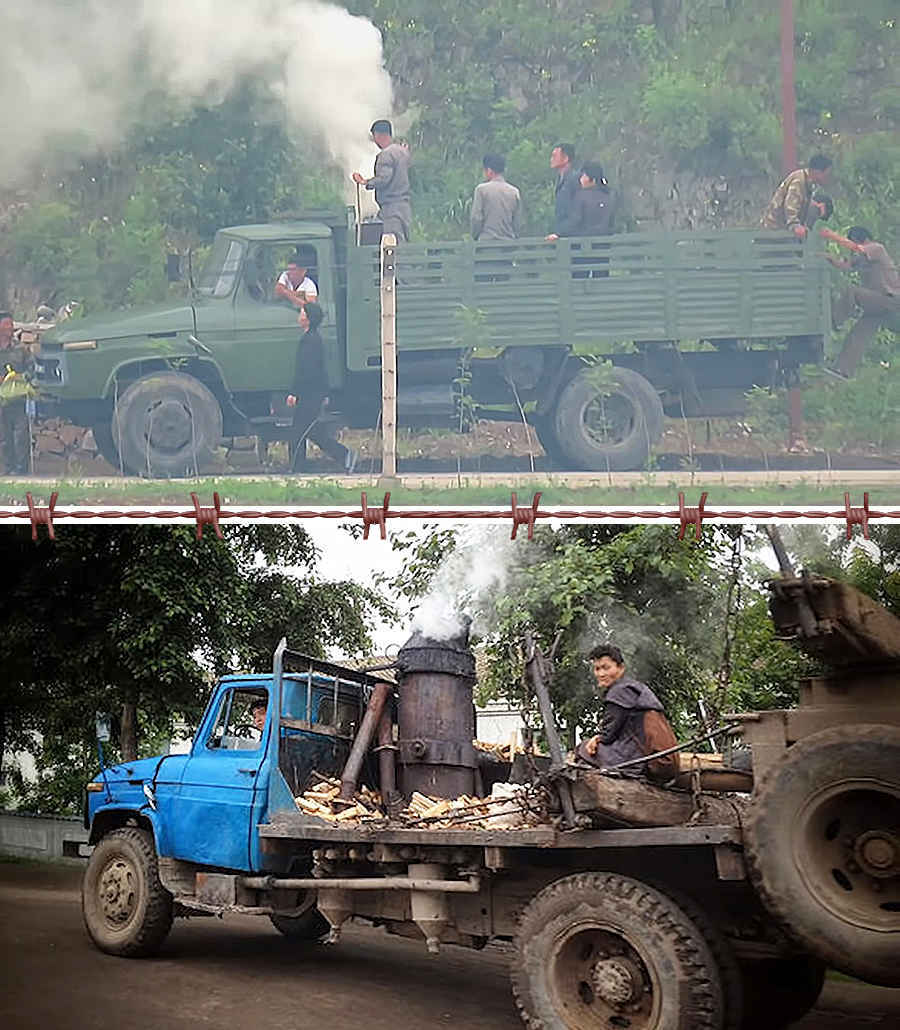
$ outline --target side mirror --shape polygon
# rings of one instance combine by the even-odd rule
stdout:
[[[97,740],[103,742],[108,742],[111,738],[111,724],[110,717],[104,714],[98,713],[95,720],[96,734]]]
[[[166,270],[167,280],[170,284],[182,281],[181,260],[181,255],[177,253],[168,253],[166,259]]]

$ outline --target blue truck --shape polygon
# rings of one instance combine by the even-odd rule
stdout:
[[[85,821],[93,848],[83,879],[83,917],[89,936],[102,951],[127,958],[151,955],[161,948],[176,916],[260,914],[301,947],[339,941],[341,926],[351,917],[424,942],[432,953],[449,944],[479,949],[492,940],[513,942],[512,987],[523,1021],[531,1028],[639,1027],[648,1030],[738,1030],[765,1016],[770,1027],[786,1026],[814,1005],[828,963],[876,982],[897,986],[896,944],[900,931],[894,895],[900,884],[890,863],[894,838],[868,805],[865,827],[844,819],[878,880],[880,894],[831,903],[814,907],[815,882],[779,909],[778,890],[791,869],[767,869],[765,836],[787,825],[779,794],[807,811],[809,798],[796,799],[797,763],[814,772],[833,760],[834,733],[849,777],[864,769],[891,784],[878,810],[894,818],[900,726],[839,725],[794,743],[783,712],[748,721],[772,817],[735,796],[751,774],[689,772],[667,784],[560,766],[531,752],[503,762],[474,749],[473,660],[465,647],[421,642],[400,651],[396,681],[294,653],[281,641],[270,673],[227,676],[218,681],[188,754],[171,754],[104,767],[87,787]],[[530,816],[511,825],[478,817],[453,824],[402,809],[428,783],[442,811],[467,782],[477,798],[505,779],[524,792]],[[310,786],[340,775],[342,797],[379,788],[388,814],[366,820],[323,819],[301,804]],[[816,875],[815,848],[830,831],[812,821],[812,837],[797,844],[813,855],[801,876]],[[818,703],[801,715],[821,729],[830,713],[844,721],[848,713]],[[783,596],[781,618],[790,623],[791,597]],[[826,805],[845,804],[848,798],[832,790]],[[837,952],[833,941],[854,941],[857,947]]]

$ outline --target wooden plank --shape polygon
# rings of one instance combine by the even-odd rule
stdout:
[[[577,830],[558,834],[554,846],[567,849],[580,848],[592,849],[601,848],[668,846],[713,845],[728,843],[740,844],[742,840],[740,828],[733,826],[675,826],[669,827],[603,830]]]
[[[260,837],[343,843],[365,842],[443,846],[518,847],[560,848],[565,850],[658,846],[672,846],[740,844],[742,840],[740,828],[733,826],[681,826],[633,829],[556,831],[551,826],[519,830],[445,830],[356,826],[341,827],[306,818],[298,813],[284,815],[270,823],[258,825]]]
[[[296,819],[291,813],[266,824],[260,824],[258,828],[261,838],[295,839],[308,841],[367,842],[445,846],[476,846],[545,847],[554,843],[557,834],[551,827],[522,830],[449,830],[389,828],[360,825],[352,827],[340,827],[304,818],[298,813]]]

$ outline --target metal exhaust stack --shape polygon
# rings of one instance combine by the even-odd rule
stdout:
[[[468,623],[456,636],[441,640],[432,639],[417,631],[398,652],[397,663],[400,672],[398,684],[399,768],[400,791],[407,800],[416,791],[432,796],[451,798],[474,793],[476,759],[472,742],[475,734],[473,691],[475,680],[475,660],[468,643]]]

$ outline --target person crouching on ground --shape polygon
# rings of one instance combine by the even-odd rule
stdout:
[[[286,399],[287,407],[294,409],[293,420],[294,439],[291,469],[296,471],[306,466],[306,440],[312,440],[326,454],[334,460],[349,474],[353,472],[357,455],[335,439],[332,423],[323,418],[329,399],[329,391],[323,342],[318,329],[325,315],[320,305],[309,301],[300,312],[298,323],[305,331],[298,346],[293,389]]]
[[[599,693],[604,697],[600,732],[581,743],[576,750],[577,757],[600,768],[608,768],[649,755],[676,745],[677,741],[658,698],[648,686],[627,675],[622,651],[615,645],[609,643],[596,647],[590,654],[593,673]],[[667,779],[677,772],[677,756],[673,755],[650,763],[638,763],[622,770],[624,775],[638,776],[650,773],[654,778]]]

